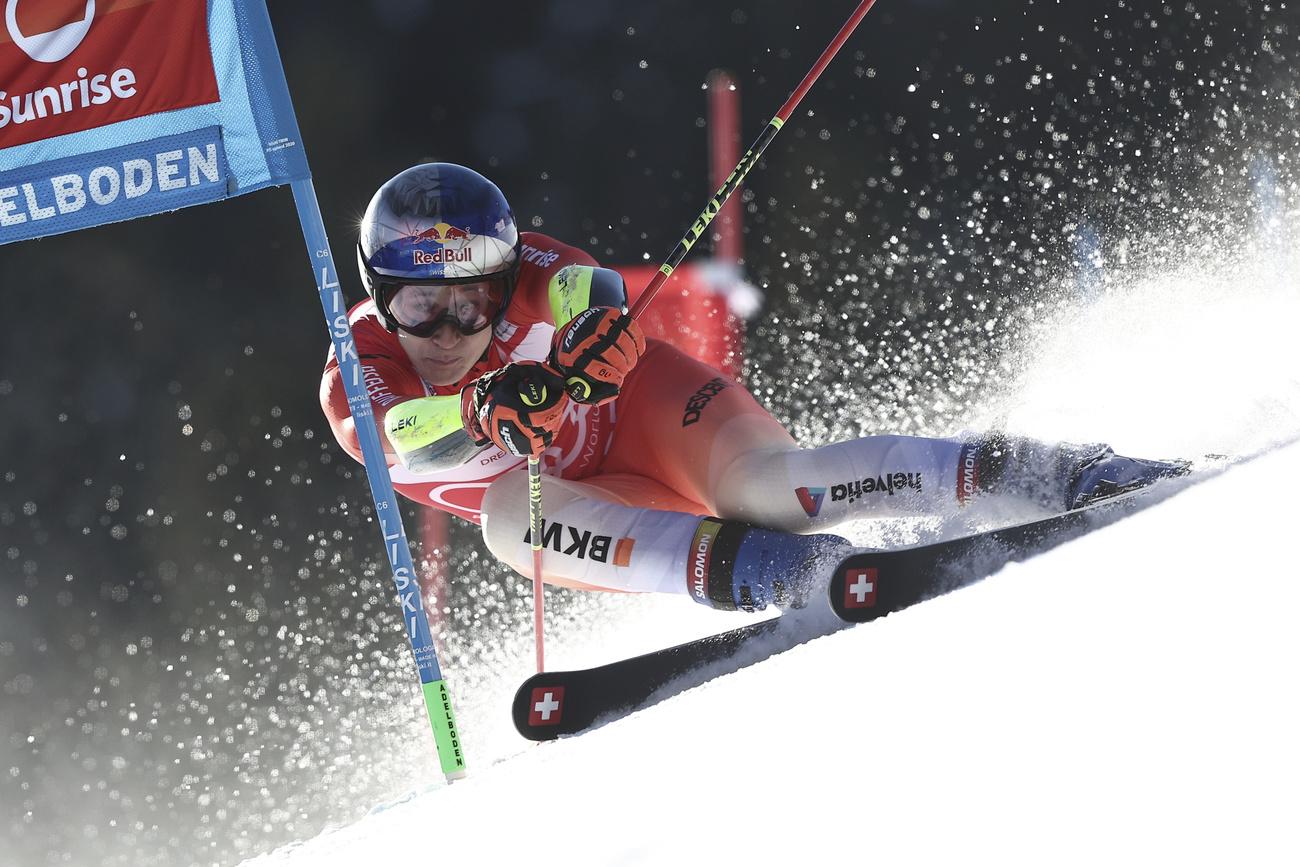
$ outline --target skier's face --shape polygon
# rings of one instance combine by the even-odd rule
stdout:
[[[444,324],[428,337],[416,337],[401,330],[397,332],[400,343],[419,374],[428,382],[435,385],[453,385],[463,379],[470,369],[483,355],[492,339],[493,329],[489,327],[475,334],[466,336],[450,324]]]

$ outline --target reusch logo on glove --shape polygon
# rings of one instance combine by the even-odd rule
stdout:
[[[599,310],[595,308],[588,308],[576,317],[570,325],[564,337],[563,344],[563,350],[570,353],[576,344],[590,336],[582,331],[583,325],[594,316],[599,315]]]
[[[198,0],[4,0],[5,29],[0,32],[0,149],[81,131],[160,112],[218,102],[219,95],[209,47],[205,1]]]
[[[512,431],[516,429],[513,424],[507,423],[503,423],[499,428],[498,432],[501,439],[509,452],[517,457],[524,457],[530,455],[530,452],[520,451],[513,438]]]

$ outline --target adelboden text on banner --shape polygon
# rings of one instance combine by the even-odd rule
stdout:
[[[290,184],[364,458],[380,531],[391,566],[443,772],[450,780],[464,775],[465,764],[452,709],[417,586],[416,573],[364,382],[364,378],[264,0],[2,0],[5,27],[0,32],[0,244],[47,236],[224,199],[274,185]]]

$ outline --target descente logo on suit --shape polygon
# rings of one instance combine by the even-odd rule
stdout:
[[[728,387],[728,383],[720,377],[716,377],[703,385],[689,398],[685,408],[681,427],[689,426],[699,421],[702,412],[716,395]]]

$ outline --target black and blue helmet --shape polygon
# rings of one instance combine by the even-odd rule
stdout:
[[[361,225],[357,260],[365,288],[375,301],[381,319],[391,331],[398,327],[387,303],[404,284],[447,285],[501,281],[500,306],[493,318],[497,320],[509,304],[520,262],[520,237],[515,218],[502,192],[495,184],[471,169],[451,163],[427,163],[408,168],[382,185],[371,199]]]

